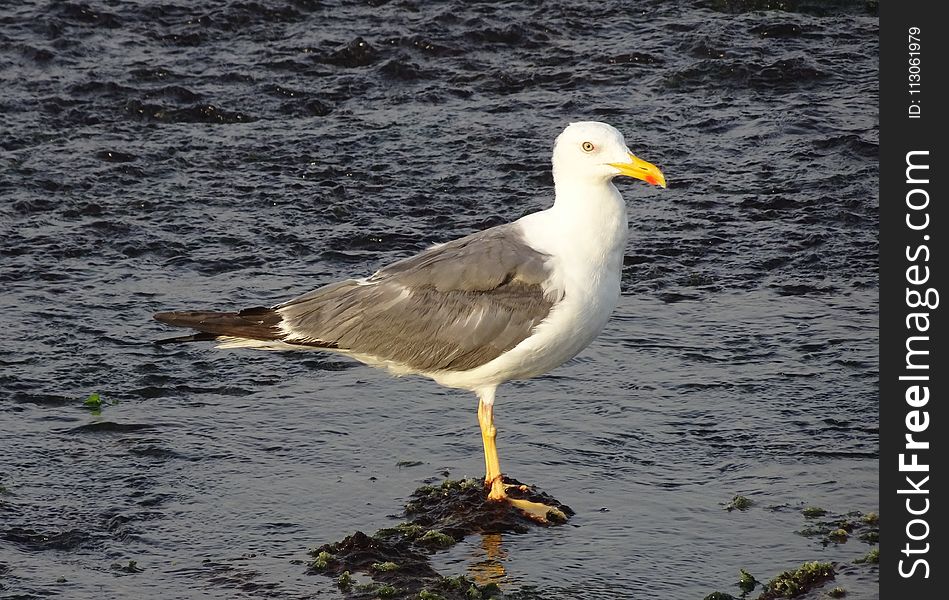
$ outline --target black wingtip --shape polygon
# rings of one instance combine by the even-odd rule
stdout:
[[[153,319],[168,325],[196,330],[193,334],[159,341],[163,343],[212,340],[221,336],[245,338],[259,340],[271,340],[280,339],[283,335],[279,327],[281,315],[271,308],[257,307],[235,312],[193,311],[173,311],[153,313]]]
[[[159,312],[153,314],[153,318],[159,322],[171,324],[177,318],[178,312]]]

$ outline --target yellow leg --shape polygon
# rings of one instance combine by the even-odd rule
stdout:
[[[491,402],[486,403],[484,394],[479,399],[478,417],[481,430],[484,449],[486,470],[485,485],[490,488],[488,498],[492,500],[501,500],[506,499],[496,446],[496,429],[493,423],[493,393],[491,393]]]
[[[566,515],[558,509],[544,504],[516,498],[509,498],[506,493],[506,486],[503,482],[496,445],[497,432],[493,422],[493,411],[494,389],[479,394],[479,402],[478,415],[484,448],[486,469],[485,486],[489,488],[488,499],[495,501],[506,501],[529,517],[541,523],[547,523],[551,520],[566,521]]]

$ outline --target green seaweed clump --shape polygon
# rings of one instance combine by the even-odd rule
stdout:
[[[859,539],[869,544],[875,544],[879,543],[879,530],[872,530],[864,532],[859,535]]]
[[[403,591],[398,588],[392,585],[382,585],[373,590],[379,598],[394,598],[399,595]]]
[[[833,514],[826,510],[813,507],[808,507],[801,512],[808,521],[808,525],[796,533],[805,537],[819,537],[822,545],[846,543],[850,538],[855,536],[869,544],[876,544],[879,540],[879,516],[875,513],[864,514],[858,511],[854,511],[843,515]]]
[[[758,600],[771,600],[779,598],[795,598],[835,577],[834,567],[829,563],[814,562],[803,563],[797,570],[783,572],[766,584]]]
[[[133,560],[129,560],[126,564],[114,563],[110,566],[113,570],[131,574],[140,573],[145,569],[143,569],[137,565],[137,561]]]
[[[382,572],[388,572],[395,571],[399,569],[399,565],[397,563],[389,561],[384,562],[380,562],[374,563],[370,566],[374,570]]]
[[[843,528],[839,528],[832,531],[827,534],[827,538],[832,541],[838,543],[842,543],[846,542],[849,538],[849,534],[847,530]]]
[[[716,591],[706,596],[703,600],[737,600],[735,597],[727,593]]]
[[[832,598],[841,598],[847,595],[847,593],[845,589],[839,586],[832,588],[827,594]]]
[[[746,594],[752,591],[757,586],[758,582],[755,577],[743,569],[740,569],[738,586]]]
[[[91,411],[92,415],[100,415],[103,407],[106,403],[99,393],[91,393],[83,402],[83,406]],[[118,400],[113,400],[107,404],[113,405],[118,404]]]
[[[442,577],[427,588],[439,590],[438,591],[445,595],[435,594],[427,589],[425,591],[445,599],[446,598],[462,598],[465,600],[490,600],[502,597],[502,592],[496,583],[490,583],[480,586],[470,580],[464,576],[456,577]]]
[[[744,511],[751,507],[753,503],[749,498],[741,495],[736,495],[730,502],[725,505],[725,510],[730,512],[734,510]]]
[[[316,570],[326,570],[335,559],[334,555],[324,550],[318,552],[314,551],[310,553],[315,557],[311,564],[311,567]]]
[[[406,541],[414,541],[423,536],[428,530],[424,527],[415,523],[404,522],[393,527],[380,529],[372,536],[381,539],[403,539]]]
[[[859,564],[878,564],[880,552],[879,548],[873,548],[864,556],[853,561]]]
[[[431,548],[446,548],[455,544],[456,540],[451,536],[433,529],[425,532],[422,536],[418,538],[418,543]]]

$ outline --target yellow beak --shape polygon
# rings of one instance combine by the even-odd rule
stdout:
[[[666,181],[661,171],[654,165],[637,157],[631,153],[627,154],[631,162],[617,163],[609,163],[609,165],[619,170],[620,174],[638,179],[643,180],[653,185],[658,185],[664,188],[666,187]]]

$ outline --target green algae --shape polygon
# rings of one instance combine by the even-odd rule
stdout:
[[[754,590],[759,583],[758,580],[744,569],[740,569],[739,574],[739,580],[738,585],[742,592],[746,594]]]
[[[837,543],[842,543],[846,542],[849,538],[849,532],[844,528],[837,528],[827,534],[827,539]]]
[[[332,553],[325,551],[320,551],[314,555],[314,559],[311,563],[311,568],[318,570],[326,570],[335,559]]]
[[[101,415],[103,407],[107,405],[114,405],[118,404],[119,400],[112,400],[108,402],[98,393],[91,393],[82,403],[83,407],[90,410],[91,414],[97,416]]]
[[[415,540],[423,536],[428,531],[423,526],[413,523],[404,522],[392,528],[384,528],[377,531],[373,536],[382,539],[397,537],[404,537],[409,540]]]
[[[844,544],[854,537],[868,544],[879,543],[879,516],[875,513],[862,513],[858,511],[854,511],[844,514],[835,514],[823,509],[819,519],[816,514],[809,516],[804,508],[803,513],[808,524],[794,533],[809,538],[818,538],[821,544],[825,546],[832,544]]]
[[[114,563],[110,566],[112,570],[131,574],[141,573],[144,569],[138,566],[137,561],[133,560],[129,560],[126,564],[118,563]]]
[[[374,593],[380,598],[386,599],[389,598],[394,598],[400,593],[400,589],[390,585],[383,585],[375,588]]]
[[[100,394],[96,393],[93,393],[84,400],[83,405],[95,411],[100,409],[103,403]]]
[[[764,585],[762,593],[758,596],[758,600],[771,600],[779,598],[795,598],[814,588],[818,587],[835,577],[835,570],[831,564],[814,561],[804,563],[797,569],[783,572]]]
[[[879,543],[879,531],[875,530],[876,531],[869,531],[861,533],[857,538],[865,542],[869,544],[875,544]]]
[[[725,510],[730,512],[734,510],[745,511],[753,505],[753,501],[746,497],[741,495],[735,495],[730,502],[724,505]]]
[[[451,536],[433,529],[425,532],[422,536],[417,539],[419,543],[428,547],[435,548],[446,548],[454,545],[457,541]]]
[[[727,593],[716,591],[706,596],[703,600],[737,600],[735,597]]]
[[[867,554],[860,558],[854,560],[854,563],[861,564],[878,564],[880,552],[879,548],[872,548]]]
[[[336,581],[337,586],[342,590],[347,590],[352,587],[353,583],[353,579],[349,571],[343,571],[339,576]]]
[[[846,544],[854,537],[871,545],[879,542],[879,515],[875,512],[864,513],[857,511],[838,514],[816,506],[793,507],[787,503],[769,508],[774,511],[789,510],[799,510],[806,523],[804,528],[793,533],[811,538],[817,538],[822,545]],[[797,569],[783,572],[764,585],[756,600],[772,600],[780,598],[796,598],[836,577],[834,564],[821,562],[806,562]],[[740,598],[745,600],[760,582],[744,569],[740,569],[737,585],[741,591]],[[864,556],[853,560],[858,564],[873,564],[879,562],[879,548],[873,548]],[[705,600],[734,600],[733,596],[725,592],[717,591],[708,595]],[[826,594],[830,597],[843,597],[848,593],[842,587],[836,587]],[[726,508],[730,510],[738,509],[732,501]]]

